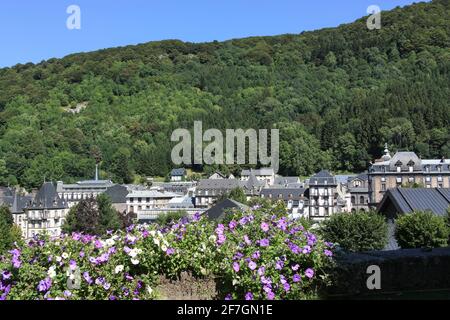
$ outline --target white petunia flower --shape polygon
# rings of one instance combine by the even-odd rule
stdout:
[[[163,244],[161,247],[161,250],[164,252],[168,251],[167,250],[167,246]]]
[[[58,255],[55,259],[57,262],[61,262],[62,260],[63,259],[59,256]]]
[[[147,290],[148,294],[152,295],[151,294],[153,293],[153,289],[149,286],[147,286]]]
[[[117,274],[123,271],[124,270],[124,266],[123,265],[119,265],[117,266],[116,266],[115,270],[115,274]]]
[[[64,259],[67,259],[69,256],[65,251],[62,255],[63,260]]]
[[[53,266],[51,267],[50,267],[47,273],[49,277],[53,279],[55,276],[56,278],[56,274],[55,267]]]
[[[138,255],[138,251],[136,249],[132,249],[128,254],[130,257],[134,258]]]
[[[160,246],[160,240],[156,238],[154,238],[154,244],[157,244],[155,245]]]
[[[131,259],[132,264],[135,265],[139,264],[140,261],[137,259]]]

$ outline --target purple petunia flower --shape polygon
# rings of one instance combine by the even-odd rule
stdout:
[[[236,228],[238,224],[237,222],[233,220],[233,222],[232,220],[229,224],[229,229],[232,230]]]
[[[324,254],[329,257],[332,257],[333,255],[333,254],[330,250],[326,249],[325,251],[324,249]]]
[[[299,264],[297,264],[291,267],[293,271],[297,271],[299,268],[300,267]]]
[[[251,245],[252,243],[252,242],[247,235],[244,235],[244,240],[247,245]]]
[[[7,280],[10,279],[12,275],[11,272],[7,271],[3,271],[2,274],[2,275],[3,280]]]
[[[248,266],[252,271],[256,269],[257,266],[255,262],[251,261],[248,263]]]
[[[284,262],[280,260],[279,259],[276,263],[275,269],[278,270],[282,270],[284,266]]]
[[[255,251],[257,252],[253,253],[252,258],[256,260],[260,258],[261,254],[260,255],[260,251]]]
[[[295,274],[293,277],[293,282],[296,283],[301,281],[301,276],[299,274]]]
[[[268,239],[261,239],[259,242],[260,246],[263,247],[268,247],[270,243]]]
[[[265,268],[266,267],[262,266],[258,269],[258,274],[259,276],[263,276],[265,273]]]
[[[253,294],[251,292],[247,292],[245,296],[245,300],[253,300]]]
[[[74,260],[70,260],[69,265],[70,270],[72,270],[72,271],[76,269],[77,267],[76,261]]]
[[[233,269],[235,272],[239,272],[240,270],[240,265],[236,262],[234,262],[233,265]]]
[[[260,228],[261,226],[262,231],[267,232],[269,231],[269,224],[265,222],[262,222]]]
[[[51,279],[47,277],[46,279],[40,281],[37,287],[38,291],[41,292],[46,292],[50,289],[52,284],[52,280]]]
[[[308,268],[305,272],[306,277],[308,277],[310,279],[314,277],[314,270],[310,268]]]
[[[275,294],[271,291],[267,293],[267,299],[270,300],[274,300],[275,298]]]
[[[307,254],[311,253],[312,250],[310,245],[306,245],[305,247],[304,245],[302,252],[303,254]]]
[[[288,282],[285,282],[283,286],[285,291],[288,292],[289,292],[291,287],[290,286]]]
[[[175,253],[175,249],[171,248],[168,248],[166,252],[166,256],[167,254],[169,256],[174,254]]]
[[[93,281],[88,272],[84,272],[83,275],[83,277],[89,285],[93,283]]]
[[[227,294],[225,297],[225,299],[226,301],[231,300],[232,300],[232,298],[231,294]]]

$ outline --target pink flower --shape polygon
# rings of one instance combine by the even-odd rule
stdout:
[[[233,269],[235,272],[239,272],[240,268],[240,265],[236,262],[234,262],[233,265]]]
[[[269,230],[269,226],[266,222],[262,222],[261,224],[261,228],[264,232],[268,232]]]

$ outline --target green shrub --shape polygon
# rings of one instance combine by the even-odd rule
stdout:
[[[322,225],[321,231],[325,239],[338,245],[347,251],[357,252],[362,251],[379,250],[384,248],[387,243],[388,229],[385,219],[379,214],[372,212],[357,212],[355,213],[339,213],[334,215]]]
[[[156,218],[156,223],[160,225],[161,226],[167,225],[171,223],[179,220],[185,217],[187,217],[187,212],[183,210],[179,210],[181,211],[177,211],[169,212],[159,215],[157,219]]]
[[[431,212],[422,212],[418,211],[410,214],[403,215],[396,220],[396,227],[395,236],[400,247],[403,248],[428,248],[443,247],[447,246],[449,234],[449,230],[446,224],[446,219],[435,215]]]

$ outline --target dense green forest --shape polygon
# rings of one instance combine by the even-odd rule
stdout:
[[[202,120],[205,128],[279,128],[281,136],[280,155],[280,174],[307,175],[323,168],[339,171],[364,171],[371,160],[381,155],[383,143],[389,143],[392,150],[413,150],[423,157],[450,157],[450,5],[448,0],[436,0],[429,3],[420,3],[382,13],[382,29],[368,31],[365,18],[337,27],[299,34],[252,38],[197,44],[171,40],[71,55],[63,58],[0,69],[0,184],[19,184],[28,188],[39,186],[44,179],[71,181],[93,176],[95,161],[101,161],[102,175],[118,182],[131,182],[136,175],[165,175],[170,171],[171,132],[177,128],[192,128],[194,120]],[[86,106],[78,113],[68,112],[80,105]]]

